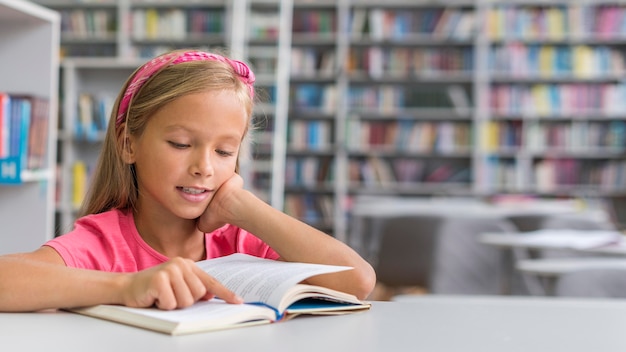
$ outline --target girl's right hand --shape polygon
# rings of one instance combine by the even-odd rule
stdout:
[[[192,260],[181,258],[174,258],[165,263],[127,276],[129,280],[124,285],[122,292],[124,305],[132,307],[148,307],[155,306],[160,309],[169,310],[190,306],[199,300],[208,300],[216,296],[229,303],[240,304],[243,300],[211,276],[199,268]]]

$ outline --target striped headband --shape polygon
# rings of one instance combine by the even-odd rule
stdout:
[[[144,64],[133,77],[124,93],[119,105],[116,121],[116,126],[119,126],[124,120],[129,108],[130,103],[134,96],[148,79],[164,67],[174,65],[185,62],[200,61],[216,61],[225,62],[231,65],[240,78],[249,88],[251,97],[254,97],[254,91],[253,84],[255,80],[254,74],[246,64],[240,61],[230,59],[216,54],[199,51],[188,51],[184,52],[178,52],[162,55],[155,58]]]

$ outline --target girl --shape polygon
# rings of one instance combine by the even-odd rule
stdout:
[[[81,215],[72,231],[50,241],[34,252],[0,256],[0,311],[26,311],[83,306],[106,303],[140,307],[156,306],[162,309],[186,308],[199,300],[217,296],[232,304],[242,300],[196,266],[195,261],[239,252],[279,260],[351,266],[353,270],[310,278],[307,282],[351,293],[363,299],[374,289],[375,277],[372,267],[345,244],[273,208],[243,188],[243,181],[237,173],[237,164],[240,147],[250,125],[254,93],[254,75],[247,65],[217,54],[191,50],[180,50],[161,55],[136,70],[123,87],[114,105],[100,158]]]

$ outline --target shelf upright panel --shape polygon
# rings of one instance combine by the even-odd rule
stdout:
[[[0,0],[0,78],[0,92],[32,95],[48,100],[48,119],[47,154],[43,170],[21,170],[22,182],[16,185],[0,185],[0,222],[2,226],[2,233],[0,237],[0,254],[35,250],[54,235],[55,176],[56,148],[59,50],[60,40],[60,18],[58,13],[30,2],[17,0]]]

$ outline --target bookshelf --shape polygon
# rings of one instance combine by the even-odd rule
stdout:
[[[242,28],[241,40],[237,35],[237,27],[233,27],[232,36],[232,51],[240,54],[239,58],[249,63],[254,71],[256,78],[255,86],[260,100],[253,112],[253,127],[250,133],[249,143],[244,146],[248,148],[242,151],[240,161],[240,172],[246,181],[246,186],[267,202],[278,208],[282,208],[282,197],[281,182],[282,168],[275,164],[281,160],[273,156],[284,154],[279,150],[284,148],[284,144],[274,143],[277,139],[275,135],[280,134],[280,130],[284,128],[284,122],[286,118],[286,111],[277,105],[279,94],[284,101],[283,90],[286,88],[288,69],[285,59],[289,59],[288,55],[279,56],[279,52],[283,51],[288,48],[288,31],[280,31],[282,18],[282,1],[252,0],[241,0],[238,5],[245,10],[232,12],[246,13],[246,26]],[[240,47],[236,47],[237,43],[241,43]],[[279,85],[279,76],[281,81]]]
[[[142,59],[119,59],[102,57],[104,58],[66,58],[61,63],[61,89],[63,96],[61,104],[61,120],[59,126],[59,171],[57,209],[57,235],[71,230],[78,210],[86,191],[87,184],[98,157],[112,107],[120,88],[135,69],[146,61]]]
[[[233,1],[220,0],[198,1],[190,0],[188,1],[129,1],[127,5],[122,1],[119,6],[123,9],[128,5],[130,14],[130,27],[126,33],[130,33],[130,43],[129,56],[150,58],[170,49],[185,47],[225,47],[229,45],[229,28],[230,20],[236,20],[230,13]],[[119,32],[126,32],[123,27]]]
[[[476,76],[475,23],[476,5],[474,1],[388,1],[384,3],[363,0],[341,2],[339,26],[337,53],[339,69],[337,103],[337,124],[335,124],[336,168],[335,192],[342,196],[335,198],[334,233],[337,238],[346,239],[349,229],[353,203],[362,196],[472,196],[474,173],[474,101]]]
[[[337,57],[340,7],[337,2],[325,1],[294,1],[292,8],[290,59],[288,115],[285,141],[286,145],[284,175],[284,211],[330,234],[334,232],[335,211],[340,209],[335,202],[342,199],[341,193],[337,192],[335,180],[337,179],[336,169],[339,158],[336,153],[338,149],[335,124],[339,123],[337,92],[339,71]]]
[[[2,178],[0,178],[0,220],[4,232],[0,239],[0,253],[33,251],[54,235],[54,214],[56,135],[58,74],[59,16],[53,11],[28,2],[15,0],[0,0],[0,72],[0,92],[8,93],[12,98],[18,95],[36,97],[44,102],[43,109],[39,112],[34,99],[31,103],[31,114],[22,116],[19,122],[31,120],[28,125],[20,125],[28,128],[23,130],[41,137],[46,143],[39,146],[45,148],[46,152],[40,156],[44,158],[35,164],[26,162],[14,163],[15,159],[1,159]],[[29,142],[31,153],[25,154],[21,147],[19,158],[32,156],[32,146]],[[41,126],[39,132],[34,132],[33,126]],[[19,133],[22,141],[26,140],[27,135]],[[44,121],[43,125],[37,121]]]
[[[61,16],[61,55],[65,58],[102,57],[131,59],[139,57],[148,58],[167,50],[182,47],[224,47],[228,45],[228,30],[232,1],[220,0],[199,1],[195,0],[174,1],[136,0],[105,0],[93,1],[71,0],[37,0],[34,2],[58,11]]]
[[[41,0],[54,8],[84,7],[83,12],[107,11],[116,18],[112,54],[65,58],[63,80],[67,88],[63,90],[65,115],[72,115],[79,105],[79,90],[96,94],[113,86],[113,77],[126,76],[142,59],[160,50],[180,46],[228,47],[233,56],[251,62],[266,103],[256,106],[253,137],[241,165],[247,185],[269,203],[343,240],[347,236],[353,201],[360,196],[487,197],[503,193],[528,194],[544,197],[600,197],[625,192],[626,108],[622,104],[626,35],[622,30],[626,1],[559,0],[552,2],[506,0],[390,0],[383,3],[372,0],[325,0],[145,1],[115,0],[92,2]],[[141,24],[156,16],[172,27],[186,18],[219,16],[220,30],[176,30],[151,37]],[[61,128],[62,170],[69,175],[72,160],[91,160],[87,148],[71,128]],[[62,190],[62,209],[65,227],[72,218],[70,197]],[[81,45],[71,36],[63,35],[64,48]],[[89,43],[102,48],[108,45],[92,39]],[[530,22],[542,25],[539,29],[526,26]],[[63,180],[66,190],[72,181]]]
[[[350,8],[351,17],[349,55],[345,69],[349,80],[346,118],[347,130],[345,143],[348,151],[348,169],[349,189],[350,193],[395,193],[421,195],[453,192],[467,194],[472,192],[473,168],[473,144],[475,61],[475,4],[471,2],[452,2],[439,4],[415,2],[393,2],[384,8],[372,2],[356,2]]]
[[[486,27],[483,33],[488,64],[483,73],[487,78],[480,88],[485,104],[479,117],[483,144],[478,147],[483,178],[478,180],[477,189],[482,192],[524,192],[552,196],[602,197],[625,192],[626,169],[624,130],[626,126],[623,83],[626,36],[623,16],[626,11],[626,2],[556,1],[549,4],[539,2],[496,1],[483,5]]]

